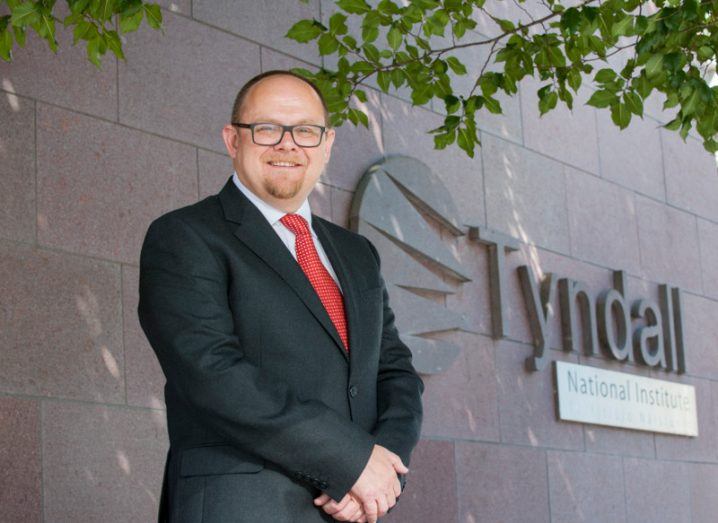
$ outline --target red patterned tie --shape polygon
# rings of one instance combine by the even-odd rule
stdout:
[[[336,283],[320,259],[313,241],[307,222],[300,214],[287,214],[279,220],[295,234],[295,245],[298,263],[304,272],[317,293],[329,316],[337,330],[346,350],[349,351],[347,327],[343,299],[340,291]]]

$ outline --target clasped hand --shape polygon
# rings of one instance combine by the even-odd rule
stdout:
[[[374,445],[371,455],[363,471],[350,491],[338,502],[331,499],[327,494],[323,494],[314,500],[315,505],[319,506],[336,520],[343,521],[374,523],[394,506],[401,492],[401,487],[397,474],[405,474],[409,471],[398,455],[379,445]]]

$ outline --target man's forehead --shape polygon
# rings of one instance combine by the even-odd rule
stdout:
[[[255,117],[266,116],[265,121],[271,121],[278,116],[288,111],[299,117],[298,123],[316,123],[317,118],[323,120],[324,112],[321,100],[316,92],[306,83],[292,77],[277,77],[278,81],[272,82],[276,77],[270,77],[261,81],[250,90],[243,106],[243,112],[250,113]]]

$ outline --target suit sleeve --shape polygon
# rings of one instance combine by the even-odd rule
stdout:
[[[383,301],[383,323],[380,358],[377,380],[377,422],[372,432],[376,439],[376,443],[385,447],[399,455],[404,463],[408,465],[411,453],[419,439],[423,412],[421,398],[424,388],[423,382],[412,365],[412,358],[410,350],[400,339],[394,323],[394,314],[389,304],[389,299],[385,284],[382,277]],[[365,238],[369,245],[380,269],[380,258],[376,249],[370,241]]]
[[[314,484],[339,501],[352,486],[367,463],[375,438],[319,401],[300,401],[286,384],[268,376],[244,358],[243,348],[234,332],[234,324],[227,297],[228,274],[222,263],[200,235],[181,218],[168,214],[151,223],[143,245],[140,262],[140,299],[138,309],[140,323],[157,356],[168,382],[176,389],[196,415],[232,444],[278,465],[295,477],[314,478]]]

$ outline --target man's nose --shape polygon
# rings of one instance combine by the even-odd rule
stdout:
[[[298,147],[294,141],[291,131],[287,129],[288,130],[284,130],[279,143],[275,145],[276,148],[283,149],[297,149]]]

